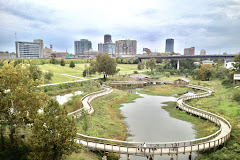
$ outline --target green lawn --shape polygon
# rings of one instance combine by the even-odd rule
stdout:
[[[80,80],[79,78],[71,77],[64,75],[60,75],[62,74],[66,74],[79,77],[82,78],[84,78],[82,74],[82,73],[88,64],[75,64],[75,68],[70,68],[68,63],[64,66],[62,66],[58,64],[45,64],[43,65],[39,65],[39,68],[45,71],[52,71],[54,75],[52,78],[52,82],[51,80],[50,83],[55,83],[71,81]],[[126,74],[133,73],[133,71],[138,71],[137,66],[137,64],[118,64],[117,66],[120,70],[119,74]],[[96,73],[95,75],[91,75],[90,78],[94,78],[103,77],[103,75]],[[87,78],[89,77],[84,77]]]
[[[79,78],[71,77],[63,75],[60,74],[66,74],[76,76],[82,78],[83,78],[82,72],[84,71],[86,65],[84,64],[75,64],[75,67],[73,68],[69,67],[69,64],[67,64],[64,66],[62,66],[58,64],[45,64],[43,65],[39,65],[39,68],[46,71],[52,71],[54,75],[52,78],[52,82],[51,80],[50,83],[55,83],[71,81],[80,80]],[[96,75],[92,75],[90,78],[102,77],[101,75],[97,74]],[[86,76],[85,78],[87,78]]]
[[[153,95],[166,96],[170,96],[176,94],[180,94],[188,92],[188,91],[192,89],[184,87],[179,87],[172,85],[151,85],[153,86],[149,86],[142,88],[144,89],[137,91],[140,93],[148,94]]]
[[[120,74],[126,74],[133,73],[133,71],[139,71],[137,72],[143,71],[147,71],[147,69],[142,70],[138,70],[137,68],[137,64],[118,64],[117,67],[118,68],[120,69]]]

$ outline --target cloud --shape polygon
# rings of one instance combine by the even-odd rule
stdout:
[[[34,21],[38,21],[44,23],[51,23],[52,21],[52,19],[47,15],[50,15],[54,13],[54,10],[49,10],[49,8],[44,8],[46,7],[39,4],[36,4],[30,1],[23,2],[19,1],[14,1],[16,0],[11,1],[5,0],[1,0],[0,3],[0,10],[2,11],[27,20]]]
[[[92,41],[94,49],[97,49],[97,44],[103,41],[104,34],[111,34],[113,40],[126,39],[136,39],[138,42],[138,52],[142,54],[142,48],[147,47],[153,50],[164,52],[165,48],[165,38],[175,38],[175,51],[182,53],[184,48],[188,47],[195,46],[198,54],[201,49],[205,49],[213,54],[217,53],[224,48],[236,48],[231,52],[240,52],[239,39],[240,35],[239,31],[240,21],[240,2],[237,0],[215,0],[207,1],[199,0],[189,3],[189,0],[177,0],[173,1],[165,0],[160,0],[136,1],[123,0],[117,4],[110,0],[96,1],[98,0],[80,1],[70,0],[66,1],[58,0],[26,0],[22,1],[12,0],[0,0],[0,34],[5,40],[0,40],[0,50],[7,50],[14,51],[14,33],[16,32],[18,36],[18,40],[27,41],[31,41],[37,38],[42,38],[46,46],[52,45],[59,50],[65,50],[67,47],[70,52],[73,52],[73,40],[88,39]]]

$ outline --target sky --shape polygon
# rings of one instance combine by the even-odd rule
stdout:
[[[74,41],[82,39],[87,39],[91,41],[93,50],[98,50],[98,43],[104,42],[104,34],[111,34],[113,41],[124,39],[130,39],[137,40],[137,50],[138,54],[142,53],[143,48],[148,48],[155,52],[165,52],[166,38],[173,38],[175,43],[174,47],[174,51],[183,54],[185,48],[195,47],[195,54],[199,54],[201,49],[205,49],[208,54],[221,54],[225,52],[229,54],[234,54],[240,52],[240,0],[143,0],[122,0],[118,1],[112,0],[0,0],[0,51],[6,51],[15,52],[15,41],[25,41],[30,42],[34,39],[42,39],[44,42],[44,46],[49,47],[52,43],[54,51],[67,51],[74,54]]]

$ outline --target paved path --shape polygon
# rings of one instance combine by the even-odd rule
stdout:
[[[60,74],[62,75],[71,77],[80,79],[85,80],[89,80],[81,77],[79,77],[67,74]]]

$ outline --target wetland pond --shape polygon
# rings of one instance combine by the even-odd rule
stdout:
[[[161,107],[167,105],[162,102],[176,101],[177,98],[170,96],[159,96],[143,94],[139,94],[142,98],[138,98],[132,103],[123,103],[121,108],[121,114],[125,117],[123,120],[126,124],[128,126],[127,129],[131,136],[127,137],[127,141],[142,142],[168,142],[190,140],[195,139],[195,132],[193,129],[193,124],[171,117],[169,113]],[[189,154],[181,154],[176,157],[176,155],[173,156],[174,160],[176,159],[181,160],[188,160]],[[162,156],[158,155],[154,156],[154,160],[161,160],[165,159],[170,160],[171,157],[167,155]],[[133,156],[129,155],[131,160],[146,160],[148,157],[138,156]],[[126,159],[126,155],[121,155],[121,160]],[[192,155],[192,160],[195,159],[195,154]]]

